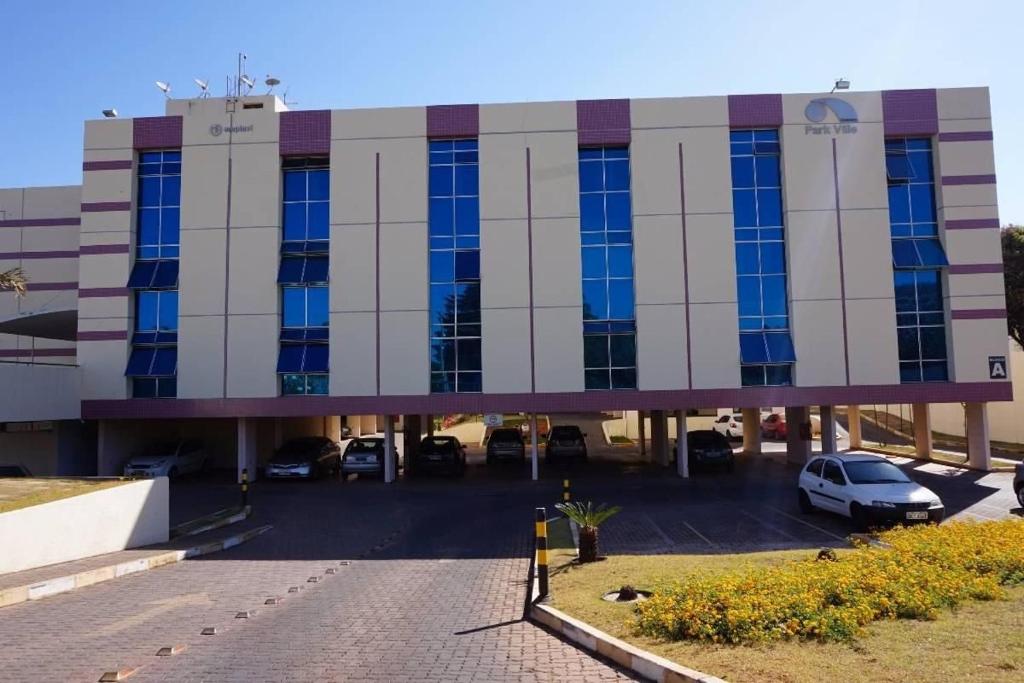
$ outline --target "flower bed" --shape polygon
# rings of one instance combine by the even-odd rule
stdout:
[[[862,546],[834,561],[808,559],[766,568],[743,570],[709,576],[694,575],[670,585],[659,586],[649,600],[636,605],[634,627],[639,634],[672,641],[691,640],[721,643],[759,643],[792,639],[847,641],[854,639],[868,622],[887,619],[934,619],[942,609],[954,608],[965,600],[990,600],[1004,598],[1003,586],[1024,583],[1024,521],[1010,520],[998,522],[964,523],[892,529],[879,535],[887,549]]]

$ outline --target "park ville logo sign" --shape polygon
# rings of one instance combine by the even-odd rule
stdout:
[[[806,119],[816,125],[808,124],[804,126],[805,135],[836,135],[857,133],[858,116],[856,110],[848,101],[835,97],[823,97],[811,100],[805,107],[804,114]],[[830,113],[837,123],[825,123]]]

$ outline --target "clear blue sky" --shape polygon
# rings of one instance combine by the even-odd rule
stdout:
[[[193,77],[209,78],[214,95],[220,95],[240,49],[249,55],[249,73],[261,81],[269,72],[281,79],[299,109],[444,103],[809,91],[828,89],[835,77],[848,76],[856,89],[986,85],[991,86],[1001,221],[1023,223],[1024,93],[1021,72],[1023,3],[1013,1],[877,0],[837,3],[778,0],[774,2],[634,0],[539,1],[529,0],[319,2],[250,0],[211,2],[180,0],[165,2],[3,0],[0,6],[0,74],[8,101],[0,113],[0,187],[80,183],[82,122],[113,106],[124,116],[163,114],[163,97],[152,82],[169,81],[176,96],[194,95]]]

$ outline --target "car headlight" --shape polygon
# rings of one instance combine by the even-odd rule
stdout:
[[[942,503],[940,499],[936,498],[929,503],[929,508],[936,508],[943,507]]]
[[[894,508],[896,507],[895,503],[887,501],[874,500],[870,503],[872,507],[890,508]]]

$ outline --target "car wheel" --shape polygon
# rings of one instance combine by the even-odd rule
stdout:
[[[1024,509],[1024,485],[1023,485],[1017,489],[1016,494],[1019,505]]]
[[[809,498],[808,494],[803,489],[799,489],[799,494],[798,498],[800,511],[804,514],[810,514],[814,512],[814,507]]]
[[[850,515],[856,531],[861,532],[866,532],[868,528],[867,520],[865,512],[862,506],[858,503],[852,503],[850,507]]]

